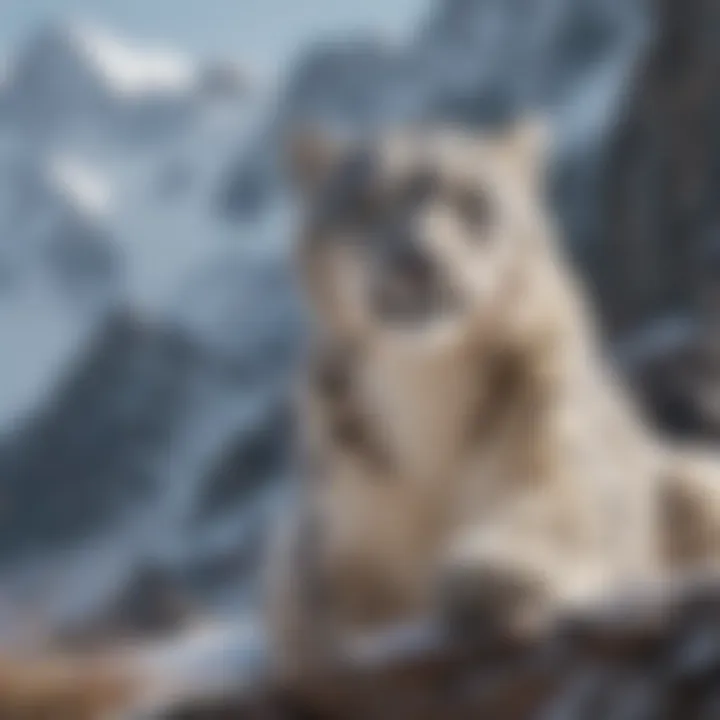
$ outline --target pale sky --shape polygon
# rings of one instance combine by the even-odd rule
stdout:
[[[259,73],[272,75],[282,68],[294,54],[314,38],[365,29],[394,34],[408,32],[424,14],[430,0],[0,0],[0,52],[8,53],[36,28],[53,19],[78,18],[100,23],[119,33],[142,39],[154,40],[205,56],[232,56],[242,60]]]

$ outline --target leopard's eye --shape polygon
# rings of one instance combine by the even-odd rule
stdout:
[[[480,231],[485,229],[491,224],[493,216],[493,209],[489,196],[481,190],[475,189],[464,189],[457,194],[456,201],[457,208],[464,222],[474,231]],[[486,233],[478,233],[477,238],[482,239],[488,238]]]

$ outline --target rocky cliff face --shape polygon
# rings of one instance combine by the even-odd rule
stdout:
[[[703,246],[718,237],[718,141],[715,130],[720,119],[717,82],[720,54],[717,39],[720,15],[715,4],[699,0],[680,4],[659,0],[653,6],[655,30],[652,41],[638,62],[626,90],[626,100],[618,116],[606,164],[603,185],[604,194],[603,297],[613,323],[626,328],[661,312],[669,312],[692,306],[698,279],[703,273]]]

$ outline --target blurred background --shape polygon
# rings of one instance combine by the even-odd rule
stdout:
[[[610,353],[615,354],[661,427],[677,433],[714,435],[720,414],[705,391],[714,381],[713,308],[718,309],[720,190],[720,83],[720,8],[710,0],[286,0],[4,0],[0,6],[0,644],[58,639],[80,642],[171,633],[199,618],[233,618],[257,602],[257,577],[264,534],[291,478],[288,388],[302,337],[302,319],[289,262],[293,212],[278,164],[278,140],[294,123],[312,121],[359,134],[392,124],[448,119],[476,127],[539,111],[550,120],[553,132],[549,198],[571,253],[599,302]]]

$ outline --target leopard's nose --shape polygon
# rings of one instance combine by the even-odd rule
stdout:
[[[430,306],[436,294],[437,279],[435,270],[431,259],[419,244],[409,239],[394,242],[386,248],[379,259],[379,264],[374,279],[374,293],[373,300],[377,311],[385,318],[406,320],[423,316]]]

